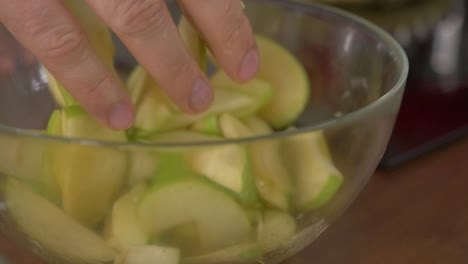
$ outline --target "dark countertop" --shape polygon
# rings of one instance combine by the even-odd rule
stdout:
[[[344,264],[457,264],[468,263],[468,137],[449,146],[440,149],[408,164],[389,171],[378,171],[349,210],[312,245],[284,264]],[[0,253],[16,264],[44,264],[39,259],[18,247],[10,241],[0,237]]]
[[[354,264],[453,264],[468,263],[468,137],[451,145],[391,171],[378,171],[365,189],[348,211],[313,244],[285,264],[304,264],[308,263],[329,264],[341,263]]]

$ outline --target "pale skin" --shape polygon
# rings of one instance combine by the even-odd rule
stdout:
[[[128,129],[133,123],[135,118],[135,109],[121,81],[113,76],[90,47],[80,26],[59,0],[0,0],[0,21],[22,45],[34,55],[67,89],[91,115],[104,125],[116,130]],[[190,55],[182,40],[163,0],[85,0],[124,43],[140,64],[144,66],[161,87],[184,112],[192,114],[200,113],[208,108],[213,98],[213,90],[204,74]],[[231,78],[239,82],[245,82],[254,77],[258,69],[260,60],[252,29],[244,12],[241,0],[176,0],[184,13],[199,31],[205,40],[218,65],[222,67]],[[0,64],[0,68],[7,68],[9,61]]]

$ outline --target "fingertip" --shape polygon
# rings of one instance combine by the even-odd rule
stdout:
[[[260,56],[257,48],[253,48],[248,51],[244,57],[240,65],[240,67],[238,71],[239,80],[242,81],[248,81],[255,77],[259,69],[260,65]]]
[[[200,79],[197,79],[192,89],[190,97],[190,105],[193,111],[197,113],[205,111],[211,104],[213,100],[214,96],[214,92],[213,90],[207,81],[203,78],[198,78]]]
[[[135,120],[135,112],[134,108],[132,104],[128,102],[122,102],[113,106],[108,115],[108,123],[111,128],[117,130],[125,130],[130,128],[133,124]]]

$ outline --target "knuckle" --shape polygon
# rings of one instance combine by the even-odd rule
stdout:
[[[81,32],[71,25],[66,24],[57,25],[48,27],[43,26],[39,26],[33,29],[33,37],[38,37],[35,39],[40,39],[39,45],[40,45],[45,57],[51,59],[56,59],[75,54],[79,55],[83,53],[85,46],[85,39]]]
[[[139,35],[158,30],[164,29],[165,14],[164,9],[164,1],[160,0],[115,0],[114,8],[115,26],[117,30],[124,34],[131,35]]]
[[[237,43],[237,40],[243,36],[242,32],[247,25],[248,27],[248,22],[247,18],[243,15],[233,15],[227,18],[226,21],[223,32],[223,37],[222,42],[226,44]]]
[[[108,76],[104,76],[99,79],[94,84],[87,87],[84,91],[83,97],[84,101],[88,102],[92,102],[98,100],[103,97],[103,93],[105,93],[105,90],[109,88],[111,85],[112,79]]]
[[[182,76],[193,75],[195,71],[194,68],[189,60],[176,60],[176,62],[172,63],[170,63],[167,69],[172,76],[176,76],[175,78],[182,78],[184,77]]]

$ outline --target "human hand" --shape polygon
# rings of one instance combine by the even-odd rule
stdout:
[[[122,83],[105,64],[91,47],[80,25],[60,0],[40,0],[22,1],[0,0],[0,20],[21,44],[27,49],[57,78],[85,109],[104,125],[119,130],[129,128],[133,123],[135,116],[135,110],[130,98]],[[173,101],[185,112],[194,114],[206,110],[213,98],[213,92],[206,77],[190,55],[179,34],[164,0],[85,0],[88,4],[123,42],[138,61],[152,76]],[[203,36],[219,66],[223,68],[233,79],[242,82],[251,79],[259,68],[259,57],[251,27],[243,11],[241,0],[176,0],[186,16],[190,19]]]

